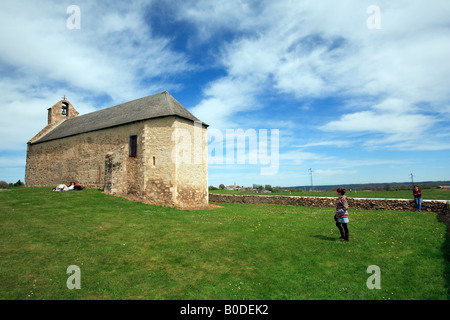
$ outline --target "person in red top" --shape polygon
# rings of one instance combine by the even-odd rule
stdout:
[[[349,209],[347,198],[345,195],[346,190],[343,188],[338,188],[337,191],[338,199],[336,205],[335,217],[334,218],[336,222],[336,225],[340,231],[341,237],[339,237],[345,241],[349,241],[349,233],[347,225],[349,221],[348,216],[348,207]]]
[[[422,193],[418,186],[416,185],[415,184],[413,191],[414,200],[417,208],[417,212],[419,212],[421,211],[422,199]]]

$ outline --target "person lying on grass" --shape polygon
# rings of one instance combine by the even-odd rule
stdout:
[[[54,188],[53,187],[53,191],[64,191],[79,190],[83,190],[83,187],[80,185],[73,182],[72,181],[69,185],[69,186],[64,185],[66,184],[61,184]]]

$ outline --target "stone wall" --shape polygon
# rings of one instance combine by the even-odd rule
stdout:
[[[117,194],[126,193],[126,184],[121,182],[126,175],[126,159],[127,155],[125,146],[121,146],[121,147],[114,151],[108,152],[105,157],[105,177],[104,192],[111,194]]]
[[[178,144],[174,148],[174,152],[179,152],[190,155],[185,159],[181,153],[182,158],[176,161],[175,172],[177,184],[176,188],[177,196],[177,206],[183,208],[206,206],[208,205],[208,171],[207,154],[208,150],[207,143],[207,128],[198,123],[197,125],[193,125],[193,122],[183,119],[178,119],[174,124],[174,128],[178,130],[183,137],[178,141],[174,141]]]
[[[34,187],[55,186],[62,183],[68,184],[71,180],[89,188],[98,188],[103,189],[105,184],[105,162],[107,154],[111,152],[116,152],[120,147],[124,146],[128,156],[128,145],[129,135],[137,133],[142,134],[144,126],[142,122],[135,123],[114,128],[85,133],[64,138],[41,143],[32,144],[28,144],[26,170],[25,180],[26,186]],[[142,184],[139,180],[139,173],[130,172],[130,170],[124,170],[138,180],[134,182]],[[120,186],[120,190],[126,190],[129,186]],[[143,161],[142,156],[138,159]],[[128,162],[128,157],[122,157],[126,159]],[[121,164],[127,167],[126,163]],[[141,145],[137,148],[142,149]]]
[[[232,203],[255,204],[266,204],[287,205],[296,206],[319,207],[334,208],[336,203],[337,198],[321,197],[277,196],[245,195],[224,195],[209,193],[209,201],[219,203]],[[409,199],[376,199],[354,198],[348,198],[348,201],[350,209],[375,210],[416,211],[414,201]],[[422,211],[426,211],[449,215],[450,211],[450,206],[449,201],[439,200],[423,200]]]
[[[171,152],[173,148],[173,143],[171,138],[176,117],[166,117],[153,120],[147,124],[143,138],[143,153],[145,160],[143,164],[143,182],[144,198],[148,200],[157,200],[155,202],[170,206],[176,206],[176,188],[175,165],[171,158]]]

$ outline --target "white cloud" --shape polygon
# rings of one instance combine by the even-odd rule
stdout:
[[[245,29],[249,27],[253,20],[247,18],[254,14],[255,4],[257,2],[236,0],[222,1],[196,0],[194,1],[181,1],[173,5],[172,9],[177,11],[176,17],[180,20],[188,20],[194,22],[197,28],[198,36],[201,41],[206,41],[213,37],[215,33],[220,32],[224,29],[234,28]]]
[[[323,177],[326,177],[338,175],[350,175],[355,174],[359,171],[355,170],[351,170],[335,169],[319,169],[315,171],[314,170],[313,174],[316,175]]]
[[[25,165],[25,161],[26,162],[24,157],[0,157],[0,167],[5,167],[14,168],[19,167]]]
[[[447,86],[450,66],[447,60],[450,55],[450,30],[448,21],[449,7],[446,1],[417,2],[405,1],[380,1],[382,30],[369,30],[365,24],[369,16],[366,11],[368,5],[359,1],[324,1],[319,3],[303,1],[249,2],[245,10],[240,10],[240,1],[227,3],[228,16],[219,16],[226,8],[221,4],[214,4],[201,1],[189,9],[189,14],[179,13],[178,18],[190,21],[200,28],[205,22],[204,12],[212,12],[208,39],[221,28],[237,34],[236,40],[225,43],[220,47],[221,61],[228,74],[222,78],[211,83],[205,91],[208,98],[202,101],[194,110],[204,114],[220,109],[220,113],[210,117],[210,124],[227,123],[242,111],[261,108],[264,102],[260,97],[268,92],[293,94],[297,99],[310,98],[342,97],[351,101],[352,111],[345,113],[345,108],[336,120],[323,125],[320,129],[343,131],[358,133],[372,132],[386,135],[378,139],[368,140],[367,146],[388,144],[398,146],[426,133],[444,118],[449,119],[448,101],[450,96]],[[232,92],[238,99],[229,99]],[[375,105],[370,106],[370,100],[375,100]],[[243,23],[229,23],[238,20]]]
[[[329,140],[331,141],[326,141],[312,142],[305,144],[301,145],[298,145],[295,147],[302,148],[320,147],[327,146],[331,146],[340,148],[345,147],[347,147],[353,144],[355,142],[350,141],[338,140]]]
[[[208,124],[217,129],[236,128],[240,125],[232,120],[232,115],[243,111],[254,110],[258,109],[258,104],[255,98],[255,91],[257,87],[254,83],[254,80],[250,78],[246,79],[229,77],[225,77],[213,82],[204,92],[205,97],[198,105],[191,109],[191,112]]]
[[[10,2],[2,7],[0,18],[7,31],[0,34],[3,50],[0,51],[0,59],[27,75],[39,75],[43,83],[52,81],[98,94],[107,94],[116,100],[130,99],[142,96],[147,89],[140,84],[141,79],[159,77],[187,70],[191,68],[182,54],[171,51],[168,47],[169,39],[153,36],[144,19],[145,1],[133,1],[132,6],[128,3],[114,3],[114,7],[103,3],[84,2],[80,5],[81,15],[81,30],[67,30],[65,22],[69,16],[62,5],[55,5],[57,2],[43,4],[32,1],[25,2],[21,1],[20,5]],[[23,10],[23,6],[27,6],[27,10]]]
[[[336,131],[378,132],[401,135],[414,134],[415,137],[426,129],[433,125],[437,121],[433,117],[417,114],[397,113],[393,111],[389,112],[363,111],[344,115],[340,119],[329,123],[321,128],[325,130]]]
[[[338,158],[334,162],[337,168],[343,168],[366,167],[378,166],[382,166],[385,167],[388,165],[409,165],[413,162],[411,160],[407,160],[401,159],[402,160],[382,159],[363,159],[355,160]]]
[[[0,150],[23,150],[30,139],[46,125],[47,109],[66,95],[78,111],[82,114],[158,92],[179,87],[168,76],[192,69],[184,55],[171,50],[168,46],[170,39],[154,36],[145,20],[144,14],[147,3],[143,0],[124,3],[113,3],[82,1],[78,2],[81,12],[81,30],[71,30],[66,27],[66,21],[70,15],[66,11],[68,6],[56,1],[41,3],[34,1],[8,2],[2,4],[0,15],[0,26],[3,30],[0,34],[0,67],[3,71],[0,80],[0,135],[5,138],[0,140]],[[98,96],[111,98],[103,103],[98,103]]]
[[[377,147],[382,146],[405,150],[412,147],[422,149],[430,149],[430,145],[424,144],[417,144],[417,141],[424,141],[425,132],[438,124],[441,120],[435,116],[422,114],[417,106],[404,103],[404,101],[396,99],[388,99],[374,106],[368,110],[344,114],[338,119],[330,122],[320,127],[320,129],[328,131],[341,132],[374,133],[382,135],[374,139],[369,139],[364,143],[368,147]],[[438,143],[441,149],[444,145]]]
[[[312,152],[308,152],[300,150],[290,150],[280,152],[279,158],[282,164],[287,166],[292,165],[298,165],[306,163],[311,163],[311,161],[318,162],[322,162],[326,161],[327,162],[334,161],[336,158],[333,156],[329,156],[325,154],[314,153]]]

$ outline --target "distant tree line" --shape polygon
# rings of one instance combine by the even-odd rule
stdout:
[[[351,190],[354,191],[393,191],[408,190],[412,190],[413,186],[410,184],[399,185],[395,185],[391,186],[390,184],[386,184],[383,186],[373,186],[350,188],[346,188],[347,191]],[[428,184],[414,184],[416,185],[422,190],[436,188],[437,186],[432,185]],[[334,187],[329,190],[331,190],[336,191],[337,187]]]
[[[297,192],[301,192],[305,191],[302,189],[298,189],[290,187],[284,187],[284,188],[279,186],[273,187],[271,185],[267,184],[263,186],[264,185],[257,184],[253,184],[252,187],[248,187],[238,186],[237,184],[236,188],[240,190],[246,190],[250,191],[255,190],[259,192],[265,191],[276,192],[288,192],[292,193]],[[217,187],[211,185],[209,186],[209,190],[223,190],[227,188],[224,184],[221,184]]]
[[[24,184],[20,179],[15,183],[9,183],[5,181],[1,180],[0,183],[0,189],[5,189],[9,187],[17,187],[24,186]]]
[[[346,188],[346,190],[350,192],[355,191],[389,191],[412,190],[412,184],[410,183],[397,184],[397,183],[390,184],[380,184],[358,185],[343,185],[342,187]],[[253,184],[253,187],[241,187],[237,186],[235,187],[241,190],[255,190],[258,192],[266,191],[275,192],[288,192],[292,193],[303,192],[309,188],[305,187],[281,187],[279,186],[273,187],[270,185]],[[414,183],[422,190],[436,188],[441,185],[450,185],[450,182],[444,181],[434,182],[424,182]],[[339,187],[337,186],[316,186],[323,191],[329,190],[334,191]],[[217,187],[210,185],[208,190],[222,190],[228,188],[223,184],[221,184]]]

